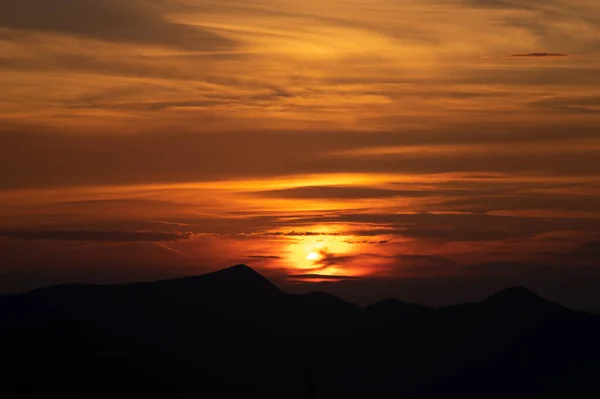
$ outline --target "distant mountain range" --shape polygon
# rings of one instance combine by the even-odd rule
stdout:
[[[472,398],[575,398],[600,397],[600,318],[550,302],[523,287],[509,288],[479,302],[436,309],[390,299],[362,308],[322,292],[299,295],[287,294],[249,267],[241,265],[201,276],[155,282],[110,286],[68,285],[45,288],[19,295],[0,296],[0,397],[5,398],[284,398],[430,398],[449,397]]]

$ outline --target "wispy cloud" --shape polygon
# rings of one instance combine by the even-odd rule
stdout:
[[[193,232],[163,232],[141,231],[132,232],[116,231],[5,231],[0,233],[0,237],[25,240],[46,240],[69,241],[85,241],[108,242],[163,242],[184,240],[192,238],[195,236]]]
[[[288,275],[288,277],[292,279],[307,280],[328,280],[332,281],[349,280],[360,280],[364,278],[353,276],[334,275],[314,274],[295,274],[293,275]]]
[[[160,8],[154,7],[145,1],[123,2],[116,0],[58,0],[51,4],[42,0],[24,0],[17,3],[0,3],[0,26],[22,31],[42,31],[72,35],[116,42],[133,42],[158,45],[167,45],[199,50],[211,50],[233,48],[233,42],[212,32],[171,22],[162,15]]]
[[[251,235],[259,236],[274,237],[282,236],[283,237],[303,237],[326,236],[338,236],[349,235],[345,233],[329,232],[300,231],[268,231],[266,232],[261,232],[251,233]]]
[[[516,58],[523,57],[532,57],[536,58],[551,57],[566,57],[570,55],[566,54],[558,53],[538,52],[535,52],[533,53],[524,53],[512,54],[511,57],[518,57]]]
[[[247,258],[252,259],[261,259],[265,260],[272,259],[274,260],[281,259],[283,258],[281,256],[271,255],[250,255],[252,256],[247,256]]]
[[[386,189],[382,188],[368,187],[332,186],[308,186],[278,190],[268,190],[251,192],[250,194],[267,197],[294,199],[350,199],[373,198],[408,197],[418,197],[429,196],[433,194],[431,191]]]
[[[181,227],[189,227],[190,225],[189,223],[177,222],[168,221],[156,220],[150,220],[149,222],[166,225],[169,225]]]
[[[183,252],[173,248],[167,245],[162,242],[154,242],[154,244],[164,249],[181,257],[188,259],[190,259],[190,256],[189,256]]]

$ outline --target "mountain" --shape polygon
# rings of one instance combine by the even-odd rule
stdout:
[[[525,288],[510,288],[475,303],[436,309],[391,299],[362,308],[320,291],[299,296],[284,292],[248,266],[240,265],[205,275],[153,282],[107,286],[93,285],[69,285],[44,288],[24,294],[0,296],[0,391],[2,398],[34,398],[52,396],[64,398],[129,398],[133,397],[182,399],[202,397],[228,398],[247,397],[274,398],[355,398],[514,397],[551,397],[554,393],[575,398],[600,393],[596,378],[600,370],[600,319],[589,314],[573,311],[543,299]]]
[[[364,309],[364,313],[367,320],[367,324],[373,329],[381,332],[382,335],[389,336],[393,339],[402,338],[415,340],[421,335],[426,327],[430,328],[438,321],[439,315],[437,310],[433,308],[417,304],[403,302],[397,299],[388,299],[368,306]],[[385,344],[384,349],[387,343],[380,341]]]
[[[585,312],[569,310],[557,304],[545,300],[522,286],[502,291],[478,303],[444,309],[447,329],[445,346],[456,348],[450,358],[461,359],[462,364],[450,378],[440,381],[430,393],[431,397],[458,391],[464,397],[505,398],[509,396],[551,398],[575,397],[580,398],[594,397],[600,393],[599,385],[592,381],[600,374],[600,319]]]
[[[392,317],[398,317],[402,318],[406,316],[429,315],[435,314],[435,309],[433,308],[417,304],[403,302],[394,298],[384,300],[373,304],[366,307],[365,310],[377,316],[385,318]]]

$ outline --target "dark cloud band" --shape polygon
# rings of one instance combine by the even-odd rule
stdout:
[[[568,55],[569,54],[556,53],[540,52],[537,52],[533,53],[524,53],[512,54],[511,57],[535,57],[539,58],[548,57],[567,57]]]

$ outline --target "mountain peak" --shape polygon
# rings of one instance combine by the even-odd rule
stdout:
[[[488,298],[489,299],[515,300],[517,301],[524,300],[538,300],[543,299],[534,292],[527,288],[523,286],[515,286],[502,290]]]
[[[204,275],[204,277],[217,284],[222,284],[228,288],[232,288],[244,291],[261,289],[271,291],[280,291],[277,287],[266,278],[252,268],[244,264],[241,264]]]
[[[538,307],[560,307],[560,306],[539,296],[539,295],[527,288],[522,286],[517,286],[505,289],[489,297],[483,301],[483,303],[492,304],[497,304],[513,306],[517,307],[521,306],[525,306],[529,307],[533,306]]]
[[[219,272],[240,273],[259,275],[261,274],[259,273],[249,266],[245,264],[239,264],[220,270]]]
[[[240,264],[223,269],[208,274],[222,277],[247,280],[248,281],[252,281],[252,280],[270,282],[263,276],[258,272],[249,266],[244,264]]]

